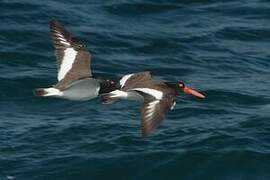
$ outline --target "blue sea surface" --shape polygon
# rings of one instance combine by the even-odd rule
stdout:
[[[0,0],[0,180],[105,180],[109,179],[128,180],[270,180],[270,12],[270,2],[266,0],[178,0],[108,0],[104,1],[92,0],[45,0]],[[177,99],[177,104],[174,110],[169,112],[161,126],[148,138],[142,138],[140,130],[140,103],[124,101],[109,106],[102,105],[99,99],[82,102],[78,102],[49,98],[40,98],[32,96],[32,89],[39,87],[48,87],[56,82],[57,69],[51,40],[49,36],[48,23],[52,18],[57,18],[71,32],[86,45],[92,54],[92,69],[96,77],[118,78],[125,74],[148,70],[153,72],[155,79],[167,81],[183,81],[189,86],[199,90],[208,97],[203,101],[181,94]]]

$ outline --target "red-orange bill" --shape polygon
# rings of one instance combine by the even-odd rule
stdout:
[[[193,95],[194,96],[200,98],[205,98],[205,96],[197,91],[192,89],[193,88],[186,87],[183,89],[184,93]]]

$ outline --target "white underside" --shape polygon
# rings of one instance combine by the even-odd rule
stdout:
[[[110,93],[110,97],[115,98],[123,99],[128,100],[139,101],[143,101],[144,98],[138,93],[134,91],[127,91],[127,92],[119,90],[115,90],[111,92]]]
[[[47,88],[43,89],[48,93],[43,96],[47,97],[54,97],[71,100],[78,101],[84,101],[92,99],[98,97],[98,93],[100,88],[100,86],[97,80],[96,79],[88,78],[87,79],[79,80],[74,82],[66,89],[62,91],[58,90],[60,89],[52,88]]]

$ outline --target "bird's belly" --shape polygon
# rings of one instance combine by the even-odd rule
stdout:
[[[88,78],[86,79],[80,80],[73,83],[66,89],[63,92],[63,98],[71,100],[84,101],[92,99],[97,97],[99,92],[100,86],[96,79]]]
[[[138,93],[134,91],[129,91],[128,90],[127,95],[126,99],[128,100],[137,101],[143,102],[144,100],[143,96]]]

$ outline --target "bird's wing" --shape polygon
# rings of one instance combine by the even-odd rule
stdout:
[[[142,90],[139,88],[134,89],[144,97],[144,103],[142,104],[141,111],[141,126],[142,134],[143,136],[147,136],[151,134],[160,124],[165,117],[167,113],[170,109],[172,109],[175,104],[175,100],[176,96],[172,93],[173,94],[159,95],[157,91],[155,92],[151,92],[151,90],[146,88]],[[154,96],[149,94],[155,94]]]
[[[128,90],[133,88],[138,87],[139,84],[144,83],[146,82],[144,81],[148,81],[152,80],[152,76],[150,72],[148,71],[144,71],[146,72],[141,72],[137,73],[129,74],[122,77],[119,82],[120,86],[123,90]]]
[[[55,19],[50,22],[50,34],[53,41],[57,63],[58,69],[58,80],[60,84],[65,85],[69,84],[74,81],[80,79],[91,76],[90,64],[91,60],[91,55],[87,49],[75,38],[72,35],[72,34],[65,30],[63,26]]]

